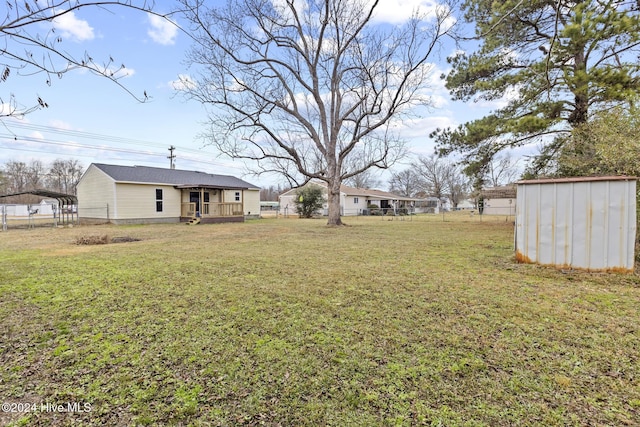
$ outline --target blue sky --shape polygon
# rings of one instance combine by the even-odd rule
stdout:
[[[44,74],[18,76],[14,74],[5,82],[0,83],[0,96],[5,99],[11,92],[23,105],[33,102],[39,97],[49,104],[48,108],[38,110],[19,120],[3,119],[0,129],[0,165],[12,160],[28,162],[35,158],[47,163],[57,158],[77,158],[86,168],[91,162],[168,167],[168,146],[175,145],[176,167],[239,176],[259,186],[268,186],[279,182],[278,177],[256,177],[248,174],[243,163],[218,156],[214,148],[203,144],[197,135],[205,129],[206,112],[200,104],[186,100],[175,91],[174,83],[180,75],[188,75],[189,71],[184,61],[190,42],[189,38],[172,27],[143,13],[120,8],[111,9],[85,8],[56,23],[56,33],[63,37],[63,48],[77,55],[88,51],[98,63],[108,61],[112,56],[116,68],[124,64],[127,75],[120,80],[130,91],[139,96],[145,92],[151,97],[147,103],[140,103],[113,83],[84,71],[73,71],[60,78],[54,77],[50,86]],[[427,155],[433,153],[434,143],[428,137],[429,132],[438,127],[453,126],[484,114],[496,105],[452,103],[439,76],[446,68],[445,57],[454,52],[452,45],[435,64],[431,86],[436,108],[407,123],[401,134],[409,141],[412,155]],[[432,2],[421,0],[385,0],[379,11],[378,22],[399,23],[418,5],[428,6]],[[408,158],[405,163],[396,165],[393,170],[403,170],[412,159]],[[43,25],[31,31],[45,34],[48,28]],[[389,172],[380,175],[384,188]]]

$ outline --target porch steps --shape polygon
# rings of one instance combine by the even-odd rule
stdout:
[[[201,218],[197,217],[198,218],[193,218],[189,220],[186,224],[189,225],[195,225],[200,224],[201,220]]]

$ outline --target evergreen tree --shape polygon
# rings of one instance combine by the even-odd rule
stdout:
[[[446,84],[454,99],[466,101],[502,101],[505,105],[485,117],[464,124],[455,129],[440,129],[433,133],[440,153],[460,152],[465,154],[468,174],[483,175],[494,155],[505,148],[537,142],[543,147],[531,167],[534,173],[541,170],[561,152],[567,135],[576,127],[586,123],[592,113],[614,105],[628,103],[640,90],[638,54],[640,50],[640,2],[617,0],[508,0],[499,2],[490,0],[466,0],[462,6],[466,21],[476,24],[476,38],[482,40],[479,49],[471,54],[459,54],[449,59],[453,70],[446,76]]]

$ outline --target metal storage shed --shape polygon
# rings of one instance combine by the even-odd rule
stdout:
[[[636,229],[636,178],[624,176],[606,176],[532,180],[521,181],[517,183],[515,242],[516,259],[520,262],[550,265],[560,268],[572,268],[593,271],[612,271],[633,272]]]

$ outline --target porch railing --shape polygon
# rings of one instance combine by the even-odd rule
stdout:
[[[201,203],[202,207],[200,214],[203,217],[220,217],[243,216],[243,210],[242,203],[231,202],[229,203]],[[181,210],[181,217],[196,217],[196,203],[182,203]]]

